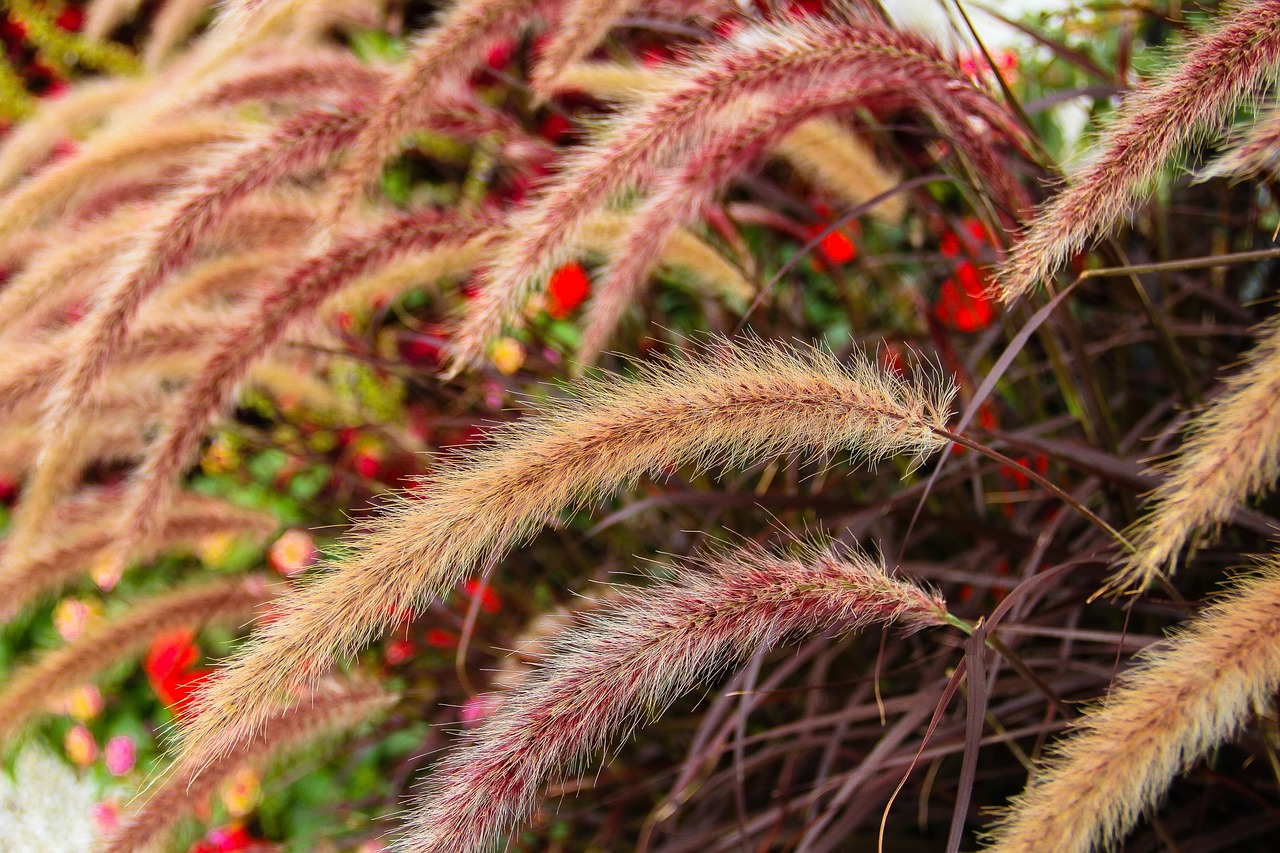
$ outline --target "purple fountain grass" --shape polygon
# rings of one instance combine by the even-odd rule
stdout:
[[[813,184],[857,206],[885,193],[900,183],[901,178],[879,162],[857,133],[834,119],[815,119],[800,125],[790,134],[778,140],[775,152],[786,159]],[[597,99],[614,101],[633,101],[650,97],[669,89],[681,79],[680,73],[635,65],[600,62],[576,63],[561,73],[557,89],[565,92],[584,91]],[[907,204],[900,195],[886,197],[870,211],[871,215],[896,223],[902,219]],[[894,107],[902,97],[895,92]]]
[[[114,541],[119,495],[113,490],[103,490],[94,493],[103,495],[100,511],[80,523],[63,530],[58,540],[44,543],[22,572],[0,572],[0,622],[8,622],[41,594],[58,587],[96,567],[100,556]],[[178,495],[162,531],[152,542],[153,553],[197,544],[209,536],[228,535],[262,538],[278,529],[279,523],[275,518],[258,511],[239,508],[215,498],[185,492]],[[55,507],[55,516],[62,517]]]
[[[186,354],[198,356],[210,348],[221,334],[231,327],[237,314],[224,308],[193,308],[184,306],[159,312],[141,323],[120,349],[110,368],[112,376],[141,369],[150,378],[181,377],[200,362],[192,358],[180,359],[174,364],[166,364],[168,357]],[[0,422],[20,412],[38,417],[41,397],[56,381],[69,355],[66,341],[74,336],[74,330],[68,330],[26,350],[0,367]]]
[[[73,134],[74,130],[101,118],[134,95],[140,88],[139,82],[131,78],[98,78],[81,82],[61,97],[42,99],[39,111],[11,130],[0,147],[0,188],[7,189],[29,171],[35,163],[49,154],[59,139]]]
[[[1260,175],[1274,177],[1280,167],[1280,109],[1274,107],[1260,116],[1252,127],[1235,142],[1229,151],[1199,173],[1197,177],[1202,180],[1217,177],[1226,177],[1238,180]]]
[[[49,701],[92,679],[102,670],[136,654],[147,646],[154,637],[179,628],[197,628],[206,624],[226,622],[237,625],[273,596],[265,577],[252,575],[226,580],[189,584],[132,602],[130,609],[118,617],[91,624],[79,638],[60,647],[46,651],[9,675],[0,691],[0,745],[13,738]]]
[[[991,838],[990,853],[1028,853],[1051,850],[1061,853],[1081,853],[1118,844],[1147,810],[1158,805],[1175,776],[1216,746],[1230,739],[1254,710],[1269,706],[1280,683],[1280,560],[1273,554],[1255,576],[1237,582],[1227,595],[1194,619],[1168,643],[1147,652],[1141,665],[1122,676],[1122,687],[1111,692],[1105,704],[1083,716],[1034,786],[1015,799],[1011,812],[1003,817]]]
[[[372,232],[348,236],[327,251],[307,259],[263,293],[257,303],[245,311],[243,320],[224,333],[216,350],[184,390],[168,422],[136,476],[127,494],[117,552],[122,556],[137,547],[144,547],[163,519],[161,511],[179,475],[195,451],[209,424],[222,412],[248,370],[295,325],[314,316],[328,299],[347,285],[411,253],[451,246],[464,246],[493,231],[502,221],[496,213],[429,210],[400,216]]]
[[[1280,320],[1274,319],[1261,329],[1261,339],[1249,356],[1249,368],[1227,381],[1227,390],[1191,421],[1189,437],[1176,458],[1159,469],[1166,477],[1150,496],[1151,513],[1140,521],[1130,537],[1135,549],[1120,561],[1117,575],[1109,582],[1112,589],[1142,589],[1168,569],[1187,540],[1200,528],[1221,525],[1250,497],[1272,486],[1280,472]]]
[[[894,622],[908,631],[946,624],[947,615],[943,599],[909,582],[891,578],[881,564],[860,553],[834,548],[811,548],[793,556],[753,546],[708,556],[676,567],[674,579],[645,590],[628,592],[590,616],[588,626],[557,637],[535,678],[526,679],[468,739],[467,746],[447,758],[413,810],[398,849],[407,853],[446,853],[488,850],[533,810],[543,785],[565,765],[580,769],[588,758],[629,735],[645,716],[654,716],[705,677],[794,636],[833,630],[845,632]]]
[[[415,127],[416,119],[437,99],[451,96],[457,82],[475,67],[486,50],[498,39],[509,35],[523,25],[541,5],[561,0],[458,0],[444,15],[440,22],[424,34],[413,47],[410,59],[399,73],[387,80],[370,120],[351,147],[334,180],[331,204],[323,226],[336,234],[344,218],[360,208],[359,202],[367,184],[380,174],[385,160],[395,151],[404,136]]]
[[[353,551],[291,597],[278,620],[260,630],[197,699],[199,712],[180,734],[182,754],[204,764],[254,735],[271,706],[328,670],[336,656],[349,656],[385,628],[396,609],[420,603],[447,590],[480,565],[492,563],[564,509],[581,506],[636,481],[643,473],[657,474],[684,463],[705,467],[751,461],[804,451],[840,452],[871,460],[895,454],[928,454],[945,443],[936,431],[945,425],[953,389],[905,380],[883,372],[861,355],[844,365],[822,351],[748,341],[736,346],[714,342],[703,359],[643,364],[634,378],[606,376],[577,383],[577,397],[492,431],[485,446],[445,466],[417,486],[417,500],[400,500],[372,531],[355,537]]]
[[[724,122],[730,107],[758,97],[780,97],[812,87],[851,85],[877,74],[910,79],[918,92],[932,91],[940,112],[945,108],[963,113],[965,127],[976,117],[995,127],[1009,127],[999,107],[965,79],[929,41],[871,20],[847,21],[794,21],[749,29],[725,46],[713,50],[708,58],[685,69],[683,83],[614,121],[596,143],[573,158],[537,202],[512,218],[511,237],[490,269],[480,296],[470,305],[453,343],[452,372],[483,362],[488,343],[519,308],[547,271],[557,265],[585,219],[614,193],[627,185],[648,183],[658,167]]]
[[[1002,297],[1009,302],[1052,277],[1067,259],[1110,228],[1133,206],[1177,149],[1206,131],[1216,129],[1232,118],[1240,104],[1267,82],[1280,62],[1280,0],[1253,0],[1238,4],[1218,28],[1195,41],[1180,64],[1126,98],[1111,129],[1103,137],[1100,155],[1071,180],[1070,185],[1047,204],[998,273]]]
[[[637,4],[638,0],[567,0],[550,32],[547,43],[538,56],[530,78],[531,89],[543,99],[549,99],[555,94],[558,78],[570,66],[585,58],[597,47],[617,21],[627,16]]]
[[[651,196],[631,219],[625,240],[606,268],[589,307],[578,357],[581,362],[590,364],[606,346],[625,310],[634,303],[651,267],[675,229],[695,220],[705,204],[709,204],[724,184],[757,158],[778,140],[790,135],[799,125],[828,110],[850,106],[885,91],[911,91],[913,80],[878,74],[860,84],[829,89],[817,86],[774,100],[745,105],[735,124],[720,129],[656,185]]]
[[[112,31],[131,17],[141,5],[142,0],[90,0],[85,6],[85,18],[82,32],[86,37],[96,41],[106,39]]]
[[[170,163],[208,155],[211,150],[242,139],[245,131],[242,123],[219,119],[199,118],[176,123],[120,139],[113,144],[94,147],[49,166],[0,198],[0,239],[9,239],[15,234],[37,226],[43,218],[55,213],[74,199],[100,185],[106,178],[118,175],[121,170],[153,171]]]
[[[78,327],[78,337],[60,383],[50,393],[46,423],[49,437],[32,481],[14,519],[9,559],[21,559],[36,537],[42,517],[52,503],[70,484],[58,465],[76,441],[82,425],[81,401],[89,397],[92,387],[127,336],[132,321],[143,302],[166,281],[170,274],[191,259],[202,235],[227,218],[240,200],[293,174],[316,167],[337,148],[349,142],[360,120],[338,113],[320,110],[298,116],[233,149],[194,178],[189,188],[176,196],[156,219],[157,223],[137,238],[133,250],[123,255],[91,312]]]
[[[324,735],[349,730],[392,705],[397,699],[371,679],[351,679],[346,681],[325,681],[301,701],[275,710],[264,726],[262,739],[230,753],[204,771],[181,764],[171,768],[137,811],[130,815],[95,848],[95,853],[132,853],[152,849],[161,843],[175,824],[193,809],[194,804],[205,801],[230,774],[245,763],[260,764]]]
[[[316,99],[329,97],[348,98],[353,94],[371,95],[389,76],[385,69],[368,65],[346,52],[322,52],[313,47],[300,55],[275,56],[255,62],[219,78],[206,92],[199,94],[189,108],[232,107],[255,101],[263,101],[314,105]]]

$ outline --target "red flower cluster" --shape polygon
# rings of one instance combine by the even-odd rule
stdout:
[[[942,283],[935,309],[936,318],[945,326],[963,332],[977,331],[989,325],[995,319],[996,309],[989,291],[988,277],[975,265],[968,248],[956,233],[949,231],[942,236],[940,250],[947,258],[959,258],[962,253],[967,256],[955,266],[954,274]],[[975,245],[994,245],[994,241],[980,222],[971,218],[965,220],[965,228]]]
[[[213,674],[211,668],[194,666],[201,655],[194,641],[194,632],[186,629],[180,629],[155,637],[144,660],[144,671],[155,694],[179,719],[183,716],[195,691]]]

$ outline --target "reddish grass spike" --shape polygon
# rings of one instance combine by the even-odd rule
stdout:
[[[198,701],[201,711],[180,735],[183,752],[203,764],[252,736],[269,708],[327,670],[335,657],[351,655],[383,630],[396,610],[441,594],[480,565],[497,559],[565,508],[578,507],[674,464],[715,465],[750,461],[807,450],[851,453],[868,458],[933,452],[945,442],[934,432],[945,424],[953,390],[906,382],[882,371],[861,356],[843,365],[824,353],[750,341],[740,345],[714,343],[703,360],[644,365],[634,378],[607,376],[578,383],[579,397],[494,431],[485,446],[446,466],[415,490],[422,498],[400,500],[373,530],[357,537],[350,555],[292,595],[279,619],[264,627],[218,675]]]
[[[372,232],[348,237],[323,254],[305,260],[264,293],[257,305],[246,310],[243,320],[223,334],[221,344],[183,392],[165,431],[158,437],[125,498],[124,525],[118,538],[117,553],[121,559],[136,547],[145,547],[163,518],[162,508],[182,469],[194,453],[207,427],[222,411],[248,370],[296,324],[313,316],[328,298],[345,286],[413,252],[468,243],[493,230],[501,221],[497,213],[478,212],[469,217],[454,211],[429,210],[400,217]]]
[[[412,129],[418,115],[452,89],[447,83],[470,72],[489,45],[497,38],[508,35],[522,25],[545,0],[458,0],[439,23],[420,39],[403,71],[385,83],[379,103],[367,125],[353,144],[335,179],[331,205],[324,224],[335,234],[347,216],[360,208],[359,202],[366,186],[380,174],[384,162],[395,150],[403,136]]]
[[[366,98],[384,83],[388,72],[381,68],[369,66],[347,53],[327,53],[317,51],[319,56],[309,53],[302,55],[257,62],[231,76],[222,78],[206,92],[196,98],[192,108],[237,106],[250,101],[299,102],[314,105],[316,98],[359,94]]]
[[[1080,853],[1117,846],[1143,813],[1159,804],[1173,778],[1211,749],[1231,738],[1255,709],[1269,707],[1280,684],[1280,557],[1273,553],[1255,577],[1243,579],[1217,603],[1189,622],[1170,642],[1146,653],[1141,666],[1123,675],[1121,688],[1112,691],[1104,705],[1085,715],[1028,792],[1019,796],[992,835],[989,853]]]
[[[1238,180],[1260,175],[1274,176],[1280,166],[1280,109],[1272,108],[1224,155],[1196,176],[1201,180],[1217,177],[1228,177]]]
[[[1046,206],[999,272],[999,287],[1006,302],[1015,299],[1053,276],[1066,260],[1113,225],[1131,208],[1175,151],[1194,137],[1231,119],[1241,101],[1257,91],[1280,62],[1280,0],[1255,0],[1238,6],[1218,29],[1205,35],[1193,44],[1180,64],[1127,98],[1109,132],[1104,136],[1101,154]]]
[[[735,124],[721,129],[656,187],[653,194],[631,220],[629,230],[620,250],[609,262],[588,311],[578,357],[584,363],[592,363],[608,343],[626,309],[633,304],[663,246],[676,229],[695,219],[703,205],[709,203],[725,182],[801,124],[824,111],[876,97],[883,91],[911,91],[916,84],[914,79],[876,74],[872,79],[833,90],[816,86],[780,100],[746,107]]]
[[[1118,573],[1110,580],[1111,589],[1144,589],[1171,566],[1183,546],[1199,527],[1221,525],[1248,497],[1271,488],[1280,472],[1280,319],[1273,319],[1261,329],[1261,340],[1249,356],[1250,367],[1227,381],[1227,390],[1195,417],[1189,428],[1189,437],[1176,458],[1158,469],[1168,476],[1148,499],[1153,511],[1137,524],[1131,537],[1136,548],[1120,561]]]
[[[526,679],[469,739],[468,746],[448,757],[410,815],[405,839],[397,847],[406,853],[465,853],[490,849],[530,813],[545,782],[566,765],[577,767],[629,733],[646,715],[653,716],[704,678],[760,650],[767,650],[792,636],[834,629],[846,631],[896,622],[911,630],[944,624],[945,602],[913,584],[891,578],[879,564],[856,552],[813,548],[795,557],[752,547],[704,558],[677,568],[675,579],[648,590],[627,593],[592,617],[589,625],[557,638],[537,677]]]
[[[37,551],[21,573],[0,572],[0,623],[8,622],[45,591],[56,588],[90,570],[101,553],[113,543],[116,531],[118,494],[105,490],[97,493],[102,500],[90,502],[96,510],[77,522],[67,522],[62,507],[69,503],[76,507],[75,498],[55,508],[55,516],[63,525],[60,538]],[[164,528],[152,543],[158,549],[190,546],[211,535],[228,535],[264,537],[278,528],[278,520],[266,514],[233,506],[221,500],[185,492],[178,495]],[[129,423],[127,434],[136,434],[139,428]]]
[[[618,20],[629,14],[638,0],[568,0],[561,17],[551,32],[550,40],[538,58],[531,77],[531,87],[541,98],[548,99],[555,94],[557,78],[566,68],[590,54]]]
[[[149,794],[144,803],[104,840],[95,853],[128,853],[155,848],[167,837],[172,827],[198,803],[207,801],[223,780],[246,762],[258,764],[323,735],[352,728],[391,705],[397,699],[371,680],[360,679],[343,682],[334,681],[321,684],[313,693],[297,704],[278,708],[264,726],[262,739],[233,752],[201,773],[189,765],[180,764],[169,769],[161,784]]]
[[[171,202],[155,227],[142,234],[132,251],[125,254],[99,302],[77,329],[77,339],[62,379],[50,395],[46,420],[48,440],[15,517],[8,560],[20,560],[32,546],[51,503],[70,487],[68,471],[57,461],[68,454],[82,427],[82,402],[90,397],[92,387],[123,343],[140,306],[178,268],[190,259],[202,235],[225,220],[239,200],[292,174],[313,167],[351,139],[360,120],[354,116],[320,110],[298,116],[235,149],[192,181],[192,187]]]
[[[479,297],[471,303],[454,340],[452,371],[482,363],[488,341],[500,334],[503,325],[522,305],[544,274],[559,262],[587,218],[614,193],[629,184],[646,184],[660,165],[723,122],[732,107],[754,97],[781,97],[816,86],[834,86],[862,81],[875,74],[912,76],[919,84],[947,94],[937,113],[951,117],[944,108],[963,115],[962,130],[977,116],[1002,129],[1010,126],[1001,109],[960,75],[930,42],[871,20],[851,22],[809,20],[752,29],[688,70],[684,83],[618,119],[598,143],[573,159],[536,203],[512,220],[511,236],[493,264]]]
[[[112,620],[92,625],[80,638],[61,647],[47,651],[22,668],[10,673],[0,694],[0,744],[7,742],[51,699],[93,679],[101,670],[120,662],[144,648],[153,638],[176,628],[194,628],[213,622],[238,622],[272,597],[266,579],[259,575],[184,586],[133,602],[125,614]]]

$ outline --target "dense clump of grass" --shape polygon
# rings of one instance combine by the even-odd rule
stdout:
[[[1184,21],[1178,4],[1037,21],[1044,53],[1024,56],[1023,81],[1001,54],[905,29],[875,0],[811,8],[658,0],[464,0],[387,12],[359,2],[229,2],[201,29],[202,4],[96,1],[75,37],[24,6],[35,48],[72,44],[101,78],[75,77],[62,98],[37,100],[17,67],[0,76],[0,108],[29,118],[0,141],[0,341],[0,498],[11,508],[0,553],[0,617],[26,658],[0,682],[0,735],[9,740],[63,693],[133,658],[172,629],[204,629],[227,653],[172,727],[172,763],[101,848],[118,852],[158,844],[240,764],[381,717],[346,749],[374,761],[381,786],[333,806],[337,848],[376,838],[412,793],[400,850],[482,850],[528,837],[569,849],[836,849],[934,840],[949,853],[987,838],[993,850],[1083,850],[1155,839],[1264,838],[1276,821],[1250,804],[1275,798],[1273,693],[1280,679],[1275,556],[1210,604],[1226,569],[1272,551],[1268,495],[1280,470],[1280,355],[1262,284],[1274,271],[1275,195],[1220,179],[1274,175],[1280,2],[1203,3],[1204,20]],[[1119,97],[1085,165],[1072,170],[1051,110],[1060,100]],[[76,606],[113,612],[54,650],[31,651],[50,630],[45,597],[75,585]],[[409,755],[392,753],[411,717],[470,727],[460,746],[432,731]],[[1194,184],[1179,158],[1195,143],[1221,149]],[[588,584],[644,560],[653,570],[593,595]],[[297,529],[260,548],[280,527],[314,526],[323,554]],[[1175,48],[1129,67],[1135,44]],[[266,589],[263,562],[298,581]],[[543,798],[598,785],[554,810]],[[892,572],[856,543],[894,555]],[[733,549],[706,544],[760,531]],[[616,747],[594,778],[585,763]],[[246,638],[216,627],[254,623]]]

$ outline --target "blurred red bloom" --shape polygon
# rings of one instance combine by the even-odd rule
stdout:
[[[857,258],[857,249],[847,233],[842,230],[836,229],[825,235],[817,246],[817,250],[822,260],[835,265],[847,264]],[[818,223],[809,226],[806,230],[808,237],[812,239],[823,233],[830,225],[823,223]],[[820,264],[814,267],[820,269]]]
[[[212,668],[193,668],[199,657],[199,651],[194,642],[194,634],[191,630],[181,629],[160,635],[153,641],[144,661],[144,671],[155,694],[177,717],[183,716],[194,693],[213,673]]]
[[[497,614],[502,608],[502,603],[500,598],[489,585],[484,585],[481,595],[481,607],[487,614]],[[472,578],[464,582],[463,587],[465,594],[472,599],[481,588],[481,582],[477,579]]]
[[[566,317],[585,300],[591,291],[591,280],[582,266],[576,263],[567,263],[551,274],[548,284],[546,310],[551,317],[558,319]]]
[[[972,261],[965,260],[956,267],[954,277],[946,279],[942,284],[935,310],[938,320],[947,327],[964,332],[976,331],[986,327],[994,320],[996,312],[984,278]]]

